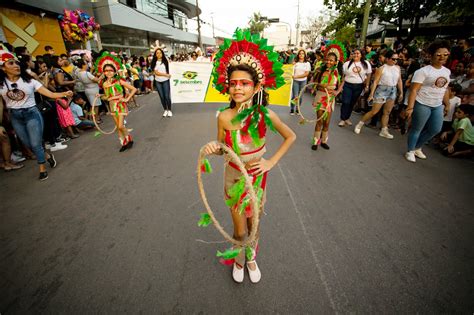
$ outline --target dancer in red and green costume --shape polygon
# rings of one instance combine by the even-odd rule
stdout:
[[[313,138],[312,149],[316,151],[319,145],[323,148],[328,150],[331,147],[327,144],[328,138],[328,132],[331,116],[334,109],[335,99],[338,94],[342,91],[341,77],[342,69],[342,64],[345,59],[345,48],[339,42],[331,42],[326,50],[325,59],[321,67],[317,72],[315,76],[315,81],[317,84],[315,87],[316,93],[313,102],[313,106],[316,112],[317,118]]]
[[[109,102],[109,109],[112,116],[117,127],[117,131],[119,136],[119,140],[121,144],[120,153],[133,147],[134,142],[128,130],[124,124],[124,117],[128,115],[128,109],[127,104],[132,97],[136,93],[137,89],[119,77],[117,73],[118,69],[121,69],[122,65],[118,58],[106,52],[96,60],[96,68],[98,72],[104,75],[104,80],[101,81],[101,84],[108,102]],[[129,93],[124,93],[127,89]]]
[[[213,141],[207,144],[204,151],[207,154],[222,154],[221,145],[226,145],[234,151],[245,165],[252,180],[261,210],[265,202],[265,192],[267,181],[267,172],[273,168],[287,151],[296,138],[294,132],[278,118],[276,114],[265,107],[268,103],[268,95],[264,88],[276,89],[284,84],[282,64],[277,61],[278,54],[274,52],[272,47],[267,45],[266,39],[260,39],[258,35],[251,35],[249,31],[244,31],[237,29],[234,35],[234,41],[226,40],[215,57],[213,75],[213,82],[216,88],[223,94],[229,94],[231,101],[229,106],[220,110],[217,126],[217,142]],[[241,241],[245,240],[252,228],[251,219],[253,215],[250,205],[250,198],[245,186],[244,177],[237,166],[233,162],[226,159],[224,184],[225,202],[229,206],[234,226],[234,238]],[[218,256],[222,257],[222,262],[226,264],[233,264],[233,279],[237,282],[242,282],[244,278],[244,265],[246,261],[251,282],[256,283],[260,281],[261,273],[255,260],[258,246],[258,236],[256,241],[245,248],[235,248],[223,253],[218,252]],[[268,160],[262,157],[266,151],[265,143],[267,129],[277,132],[285,139],[274,155]]]

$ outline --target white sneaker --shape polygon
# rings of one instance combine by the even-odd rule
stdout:
[[[51,150],[51,144],[47,143],[45,145],[45,149],[49,150],[50,148]]]
[[[389,139],[393,139],[395,137],[388,132],[388,128],[382,128],[380,134],[379,132],[379,136]]]
[[[237,267],[237,263],[234,263],[233,266],[232,276],[235,282],[240,283],[242,283],[244,279],[244,270],[243,265],[240,269]]]
[[[355,127],[354,129],[354,133],[359,134],[360,134],[361,130],[364,125],[364,122],[360,121]]]
[[[351,126],[353,125],[351,121],[350,120],[346,120],[345,123],[346,125]]]
[[[405,153],[405,156],[406,160],[414,163],[416,162],[415,153],[415,151],[409,151]]]
[[[247,268],[249,273],[249,277],[252,283],[258,283],[261,279],[261,273],[255,260],[251,261],[247,261]],[[255,264],[255,270],[251,270],[249,267],[249,263],[251,263]]]
[[[162,116],[163,117],[167,117],[168,115],[168,110],[165,110]]]
[[[346,121],[341,120],[338,124],[339,127],[344,127],[346,123],[344,122]]]
[[[21,153],[12,152],[11,157],[10,157],[12,162],[16,163],[25,161],[27,159],[21,155]]]
[[[427,159],[427,156],[422,152],[421,147],[420,149],[416,149],[414,152],[415,157],[422,159]]]
[[[57,142],[53,145],[51,145],[50,150],[53,152],[65,149],[68,147],[66,144],[62,144],[61,142]]]
[[[168,117],[172,117],[173,115],[171,111],[172,110],[168,110]]]

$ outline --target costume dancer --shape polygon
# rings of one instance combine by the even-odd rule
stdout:
[[[334,109],[335,99],[342,89],[341,81],[342,65],[345,59],[345,49],[343,45],[337,42],[331,42],[326,50],[325,61],[319,70],[316,75],[315,81],[317,84],[315,97],[313,103],[317,117],[313,139],[312,149],[317,150],[319,144],[323,148],[329,150],[330,148],[327,143],[328,139],[328,131],[331,117]]]
[[[100,83],[104,91],[106,98],[109,103],[109,109],[116,125],[121,145],[120,152],[122,152],[133,147],[134,142],[132,138],[124,124],[124,117],[128,115],[128,109],[127,104],[137,91],[137,89],[119,77],[117,71],[122,68],[122,64],[118,58],[106,52],[102,56],[97,59],[95,66],[100,74],[104,74],[105,78]],[[126,89],[130,92],[125,96],[124,89]]]
[[[227,41],[221,46],[214,62],[213,81],[216,87],[221,93],[230,95],[230,106],[220,110],[218,117],[217,142],[209,142],[203,151],[207,154],[222,154],[221,145],[225,145],[232,149],[246,166],[257,194],[261,211],[265,200],[265,191],[267,179],[267,172],[273,168],[287,151],[296,138],[292,130],[280,120],[276,114],[265,107],[268,103],[268,95],[264,88],[276,89],[284,84],[282,65],[277,60],[278,55],[274,53],[272,47],[266,46],[266,40],[250,34],[250,32],[237,29],[234,35],[234,41]],[[244,241],[252,229],[251,223],[252,213],[249,194],[245,189],[245,182],[244,177],[237,166],[232,161],[227,161],[225,165],[224,192],[226,204],[230,207],[234,228],[234,239]],[[255,260],[258,240],[258,235],[256,239],[249,247],[241,248],[237,257],[223,262],[227,264],[233,264],[233,279],[240,284],[244,278],[244,264],[246,260],[251,282],[256,283],[260,281],[261,273]],[[285,139],[275,154],[269,160],[262,158],[265,151],[265,136],[267,127],[279,133]]]

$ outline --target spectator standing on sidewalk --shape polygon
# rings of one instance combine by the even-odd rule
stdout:
[[[434,41],[428,48],[428,53],[431,58],[431,64],[421,68],[415,72],[411,81],[410,92],[406,113],[407,117],[412,117],[412,122],[410,130],[408,134],[408,145],[405,157],[409,162],[416,162],[416,157],[422,159],[426,159],[426,155],[422,152],[422,146],[429,141],[442,130],[444,112],[448,112],[450,107],[448,85],[450,81],[450,70],[443,66],[448,60],[450,48],[448,41]]]
[[[34,79],[26,73],[25,69],[21,69],[18,61],[15,56],[6,51],[0,51],[0,94],[7,107],[10,111],[12,124],[17,135],[25,146],[32,150],[36,156],[40,172],[39,179],[44,180],[48,178],[48,174],[45,166],[46,160],[54,168],[57,164],[53,155],[45,152],[42,145],[43,127],[43,120],[41,114],[36,106],[34,95],[35,91],[49,98],[58,98],[68,96],[72,96],[72,92],[54,93],[46,89],[41,83]]]

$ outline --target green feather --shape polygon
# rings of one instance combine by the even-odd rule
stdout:
[[[211,224],[212,221],[210,215],[207,213],[201,213],[200,216],[200,220],[198,222],[198,226],[201,227],[206,227]]]
[[[208,159],[204,159],[202,164],[204,167],[205,174],[206,173],[212,173],[212,167]]]
[[[229,248],[231,249],[228,249],[224,252],[217,251],[217,252],[216,256],[225,259],[232,259],[238,256],[240,253],[242,249],[240,248],[235,249]]]
[[[245,177],[241,176],[237,182],[233,185],[231,186],[227,192],[227,193],[230,198],[225,201],[227,205],[227,206],[232,207],[236,205],[239,201],[241,197],[245,190]]]
[[[253,260],[254,256],[254,250],[249,246],[248,245],[245,249],[246,253],[246,257],[248,261],[249,261]]]

